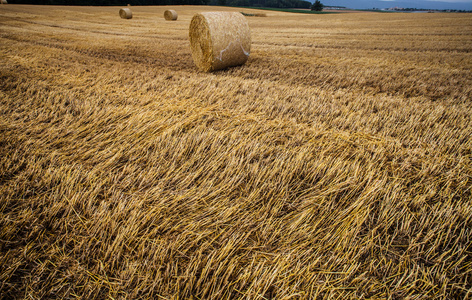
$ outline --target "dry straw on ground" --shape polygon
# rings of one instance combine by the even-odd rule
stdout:
[[[131,19],[132,17],[132,11],[128,8],[122,8],[121,10],[120,8],[119,14],[122,19]]]
[[[222,69],[228,67],[242,65],[247,61],[250,52],[251,40],[249,26],[246,19],[241,13],[235,12],[204,12],[195,15],[192,19],[190,26],[189,33],[193,59],[198,68],[206,72]]]
[[[174,21],[177,20],[178,16],[177,12],[174,10],[166,10],[164,13],[164,17],[166,20],[170,20]]]

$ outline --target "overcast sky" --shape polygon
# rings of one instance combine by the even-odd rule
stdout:
[[[326,7],[331,5],[338,6],[344,6],[350,8],[360,9],[371,8],[387,8],[392,7],[415,8],[447,9],[472,10],[472,0],[444,0],[440,1],[432,0],[413,0],[411,1],[399,0],[334,0],[320,0]]]

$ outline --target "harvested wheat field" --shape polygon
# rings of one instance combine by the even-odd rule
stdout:
[[[0,7],[0,297],[4,299],[449,299],[472,299],[472,70],[472,18],[470,14],[390,14],[370,13],[311,15],[264,11],[267,17],[247,17],[251,31],[251,54],[244,65],[211,73],[199,72],[192,59],[189,38],[189,23],[196,12],[228,10],[255,14],[258,10],[214,7],[133,7],[133,19],[120,19],[117,7],[28,6],[11,4]],[[162,16],[166,9],[178,10],[179,20],[168,23]]]

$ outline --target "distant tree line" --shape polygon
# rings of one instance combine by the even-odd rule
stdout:
[[[8,3],[13,4],[29,4],[52,5],[67,5],[90,6],[118,6],[130,4],[133,5],[207,5],[209,0],[8,0]]]
[[[314,11],[322,11],[324,7],[324,5],[318,0],[316,0],[311,6],[311,10]]]
[[[209,5],[236,6],[240,6],[261,7],[284,8],[304,8],[308,9],[312,6],[311,2],[302,0],[209,0]]]
[[[385,9],[383,10],[398,11],[406,11],[410,12],[419,11],[438,12],[471,12],[471,10],[465,10],[447,9],[436,9],[418,8],[399,8],[395,7],[397,8],[391,8]]]
[[[312,5],[311,2],[302,0],[7,0],[11,4],[29,4],[52,5],[82,5],[105,6],[114,6],[131,4],[132,5],[213,5],[236,6],[266,7],[281,8],[305,8],[309,9]]]

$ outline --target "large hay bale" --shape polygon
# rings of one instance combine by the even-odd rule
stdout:
[[[131,19],[132,17],[132,11],[128,8],[122,8],[121,10],[120,8],[119,14],[121,18],[126,19]]]
[[[164,12],[164,16],[165,20],[173,20],[173,21],[177,20],[178,16],[177,12],[174,10],[167,10]]]
[[[1,0],[1,4],[8,4],[7,0]]]
[[[247,60],[250,52],[251,42],[249,26],[244,16],[238,12],[205,12],[194,15],[190,23],[189,34],[193,60],[199,69],[206,72],[210,72],[228,67],[240,65],[244,64]]]

